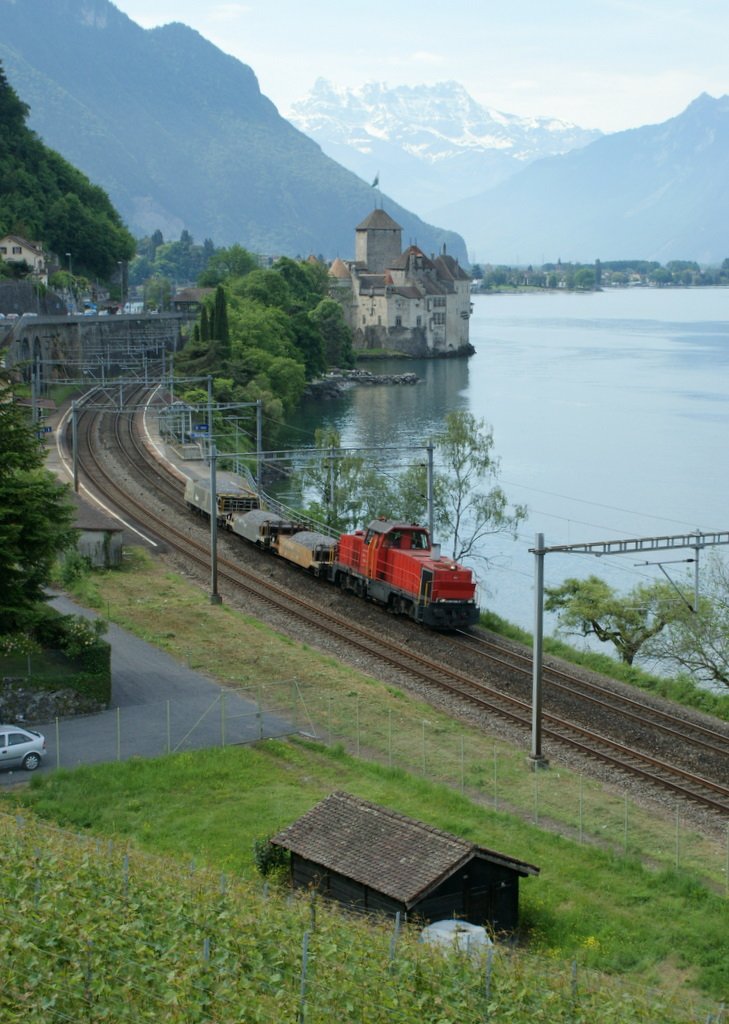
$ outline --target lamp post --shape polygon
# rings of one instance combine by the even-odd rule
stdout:
[[[124,310],[124,268],[123,261],[117,261],[119,269],[120,281],[120,311],[123,312]]]
[[[73,296],[72,283],[72,252],[66,252],[65,254],[68,260],[69,286],[69,291],[71,298],[71,304],[70,308],[72,307],[73,311],[75,311],[75,301]]]

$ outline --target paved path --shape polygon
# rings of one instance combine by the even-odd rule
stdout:
[[[257,739],[288,735],[297,730],[281,717],[260,713],[255,703],[243,699],[202,674],[186,667],[155,647],[110,623],[106,638],[112,649],[112,709],[98,714],[64,720],[37,727],[46,737],[48,753],[39,771],[44,773],[57,768],[127,759],[134,756],[155,757],[170,751],[193,750],[251,742]],[[63,614],[79,614],[89,618],[97,617],[95,613],[77,606],[64,596],[56,596],[50,603]],[[0,771],[0,787],[30,779],[31,773],[22,771]]]

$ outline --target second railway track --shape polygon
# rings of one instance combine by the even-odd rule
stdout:
[[[729,819],[729,728],[694,715],[689,726],[686,718],[653,700],[644,700],[577,673],[551,667],[545,669],[544,739],[607,766],[624,777],[635,777]],[[385,630],[368,627],[354,611],[359,599],[343,596],[336,602],[343,612],[331,610],[318,596],[325,584],[309,579],[304,586],[294,585],[295,571],[291,570],[291,584],[277,582],[244,564],[235,554],[238,549],[224,542],[218,560],[218,576],[226,585],[305,623],[308,630],[331,637],[395,668],[425,686],[488,717],[499,716],[527,733],[531,723],[528,683],[532,659],[509,644],[478,630],[466,637],[444,638],[407,624],[400,638],[387,636]],[[165,470],[144,441],[137,417],[95,411],[82,413],[79,424],[79,464],[86,479],[126,516],[157,535],[164,543],[203,572],[210,570],[210,549],[205,533],[185,509],[181,482]],[[252,553],[254,562],[275,557]],[[126,482],[120,483],[117,463]]]

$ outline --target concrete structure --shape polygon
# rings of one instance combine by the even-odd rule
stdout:
[[[433,357],[470,355],[474,351],[469,340],[469,319],[471,314],[470,277],[444,249],[438,256],[427,257],[415,244],[402,251],[401,244],[402,228],[382,209],[376,209],[355,229],[355,261],[347,261],[337,258],[330,267],[331,294],[341,303],[352,331],[355,350],[383,349],[416,357]]]
[[[163,351],[174,351],[180,346],[182,326],[188,318],[178,313],[161,314],[114,315],[31,316],[27,314],[12,321],[3,321],[1,343],[7,346],[5,361],[7,369],[17,369],[27,381],[35,369],[39,388],[56,379],[77,379],[84,375],[92,381],[127,372],[139,375],[149,359],[161,359]]]
[[[109,568],[121,565],[123,556],[123,529],[119,522],[98,508],[87,503],[72,491],[70,497],[76,508],[74,527],[77,532],[77,552],[89,560],[92,566],[99,568]]]
[[[504,932],[512,932],[518,925],[518,878],[539,874],[539,868],[343,792],[335,792],[270,840],[274,845],[290,851],[293,886],[315,889],[355,910],[413,916],[432,921],[457,917]]]

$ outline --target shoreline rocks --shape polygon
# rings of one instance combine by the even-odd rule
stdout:
[[[414,373],[384,374],[378,374],[362,369],[332,370],[326,377],[310,382],[305,392],[305,397],[328,398],[334,398],[339,397],[347,391],[356,386],[388,385],[409,386],[419,383],[421,379]]]

